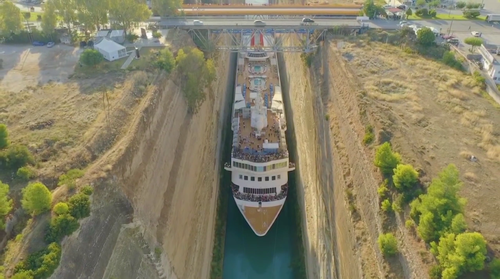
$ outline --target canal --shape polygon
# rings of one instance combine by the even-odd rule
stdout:
[[[234,200],[229,186],[231,182],[231,173],[222,169],[220,191],[225,191],[220,197],[227,200],[221,203],[227,205],[226,230],[224,244],[223,279],[305,279],[305,273],[302,240],[299,220],[300,216],[299,207],[296,200],[295,177],[295,172],[289,172],[289,183],[290,191],[284,206],[280,214],[269,232],[263,237],[256,236],[239,211]],[[229,112],[226,118],[226,128],[222,153],[223,162],[231,162],[230,153],[232,136],[231,125],[231,117]],[[232,106],[234,90],[234,74],[236,66],[236,54],[231,57],[230,76],[228,80],[228,92],[231,96],[228,101],[228,111],[232,111]],[[290,132],[290,128],[287,132],[287,138],[291,161],[295,158],[295,148]],[[294,123],[287,118],[288,125]],[[283,90],[283,94],[289,93]]]

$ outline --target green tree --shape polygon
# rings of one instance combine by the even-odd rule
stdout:
[[[109,23],[108,14],[110,4],[110,0],[75,0],[76,6],[76,10],[78,11],[77,16],[80,22],[80,23],[84,24],[87,30],[91,31],[100,30],[102,25]]]
[[[8,33],[12,32],[16,33],[22,30],[23,26],[22,25],[22,17],[20,9],[11,2],[10,1],[6,1],[0,4],[0,28],[4,33]]]
[[[382,201],[381,205],[381,209],[385,212],[391,212],[392,210],[392,205],[390,200],[388,199],[386,199]]]
[[[418,221],[418,226],[417,230],[419,234],[426,242],[437,241],[445,232],[449,231],[454,218],[458,213],[463,213],[463,209],[467,201],[458,195],[458,191],[461,189],[462,183],[459,178],[458,170],[455,165],[450,164],[441,172],[437,178],[433,179],[426,194],[421,195],[418,200],[414,200],[411,204],[411,216]]]
[[[50,209],[51,205],[52,197],[51,193],[47,187],[43,184],[39,182],[35,182],[37,183],[32,183],[22,190],[23,197],[21,202],[24,209],[29,213],[36,216]]]
[[[102,62],[104,59],[103,55],[98,51],[94,49],[87,49],[81,54],[80,59],[80,63],[81,61],[84,65],[91,66],[95,66]]]
[[[12,168],[10,169],[16,170],[19,168],[24,166],[29,163],[33,163],[34,159],[33,159],[32,155],[25,145],[11,145],[7,150],[5,155],[7,167]]]
[[[89,185],[85,185],[87,186],[82,187],[80,192],[88,196],[90,196],[93,192],[93,188]]]
[[[34,279],[32,271],[24,271],[17,273],[12,276],[11,279]]]
[[[48,233],[45,237],[46,242],[48,243],[61,241],[63,237],[71,234],[78,229],[79,225],[78,220],[74,217],[69,214],[61,214],[52,219],[50,224]]]
[[[418,172],[414,169],[412,165],[406,164],[407,165],[402,164],[398,164],[396,168],[394,170],[393,181],[395,186],[399,191],[404,192],[410,190],[417,184],[418,180]]]
[[[500,279],[500,259],[498,259],[496,258],[492,260],[489,265],[489,270],[491,278],[492,279]]]
[[[5,228],[5,224],[4,219],[5,221],[5,217],[12,209],[12,200],[8,197],[9,191],[9,185],[5,184],[0,181],[0,228],[3,229]]]
[[[392,233],[387,233],[385,234],[381,234],[378,239],[378,244],[381,251],[384,256],[391,256],[395,255],[398,251],[397,240]]]
[[[89,196],[83,193],[79,193],[71,197],[68,202],[69,207],[71,216],[75,217],[77,219],[81,219],[90,216],[90,201]]]
[[[73,30],[72,29],[72,24],[77,21],[76,5],[76,1],[74,0],[48,0],[47,5],[53,5],[59,19],[60,17],[63,23],[64,22],[69,31]]]
[[[35,177],[36,175],[35,171],[29,167],[25,166],[18,169],[16,175],[23,180],[25,180],[27,181]]]
[[[408,18],[413,15],[413,12],[411,8],[407,8],[409,9],[406,11],[406,14]]]
[[[203,102],[205,98],[205,89],[209,87],[210,83],[214,81],[216,76],[215,67],[212,59],[206,60],[205,61],[203,53],[199,49],[190,47],[191,48],[184,48],[179,51],[176,58],[176,64],[182,77],[182,86],[184,95],[187,102],[189,111],[192,113],[196,113],[199,107]]]
[[[473,52],[477,46],[478,47],[482,45],[483,44],[483,40],[481,38],[473,37],[469,37],[464,40],[464,43],[470,45],[472,49]]]
[[[119,23],[124,29],[126,31],[130,30],[133,23],[142,22],[150,18],[151,12],[148,7],[145,3],[141,3],[136,0],[110,0],[110,8],[109,13],[111,18]]]
[[[83,171],[79,169],[72,169],[67,172],[67,173],[60,176],[59,179],[58,186],[66,185],[68,188],[73,189],[76,185],[76,180],[84,175],[84,171]]]
[[[152,9],[154,14],[159,16],[164,17],[172,16],[177,14],[177,9],[181,8],[182,1],[180,0],[152,0]]]
[[[8,136],[8,132],[7,128],[5,124],[0,124],[0,150],[8,147],[9,143]]]
[[[164,70],[168,73],[170,73],[173,69],[175,66],[175,60],[173,56],[173,55],[169,49],[166,48],[160,51],[160,55],[156,63],[158,67]]]
[[[450,231],[451,233],[458,234],[465,232],[467,228],[467,225],[465,221],[464,215],[461,213],[460,213],[456,215],[455,216],[452,220]]]
[[[480,233],[473,232],[471,233],[463,233],[458,235],[452,234],[446,234],[445,236],[441,237],[438,245],[433,242],[431,251],[435,254],[442,268],[442,279],[454,279],[466,272],[472,272],[484,269],[484,262],[486,258],[486,242],[484,238]]]
[[[380,146],[376,149],[375,160],[374,162],[375,166],[379,167],[383,174],[388,175],[392,174],[394,168],[399,164],[401,160],[401,156],[397,153],[392,151],[391,146],[389,142],[386,142]]]
[[[426,0],[417,0],[416,3],[417,6],[422,7],[426,5],[427,4]]]
[[[424,27],[417,31],[417,39],[418,43],[424,46],[429,46],[435,42],[435,38],[436,38],[433,32],[430,28]]]
[[[53,209],[54,213],[58,214],[56,215],[61,215],[65,214],[69,212],[69,205],[67,203],[63,202],[60,202],[56,204]]]
[[[42,17],[41,27],[44,33],[47,34],[52,34],[56,31],[54,31],[57,26],[58,16],[56,12],[56,9],[54,4],[53,1],[49,1],[43,5],[44,11],[44,13]]]

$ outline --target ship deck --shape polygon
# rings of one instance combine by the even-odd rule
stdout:
[[[245,64],[239,67],[237,78],[237,84],[241,85],[245,84],[248,90],[244,97],[246,103],[251,103],[252,108],[254,105],[251,96],[252,81],[254,77],[259,78],[264,77],[265,84],[260,88],[264,89],[254,91],[254,93],[260,93],[263,99],[264,99],[265,94],[270,94],[270,85],[276,86],[280,86],[278,75],[278,70],[276,66],[272,66],[269,60],[256,62],[254,61],[249,61],[245,57]],[[244,118],[240,113],[239,118],[240,122],[239,139],[239,148],[250,148],[257,151],[261,151],[265,140],[268,140],[269,143],[279,143],[280,136],[279,127],[279,116],[270,110],[267,110],[267,122],[268,126],[262,129],[262,136],[259,138],[252,136],[254,130],[251,126],[251,118]],[[252,70],[257,68],[264,69],[260,72],[256,72]],[[268,103],[271,104],[272,100],[271,98]]]
[[[244,206],[244,215],[246,219],[249,224],[257,234],[262,236],[267,233],[270,228],[273,224],[283,205],[277,205],[279,206],[267,207],[250,207]]]

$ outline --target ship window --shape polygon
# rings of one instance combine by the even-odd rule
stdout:
[[[248,180],[248,176],[244,176],[244,180]]]
[[[277,178],[278,180],[281,179],[281,175],[277,175]]]
[[[240,174],[239,177],[240,181],[241,180],[243,179],[243,175]]]
[[[267,175],[265,178],[265,181],[269,181],[269,177]]]
[[[255,177],[252,176],[251,179],[251,181],[255,181]]]
[[[262,177],[258,177],[258,181],[261,182],[262,181]]]
[[[272,176],[272,179],[273,181],[276,180],[276,176]]]

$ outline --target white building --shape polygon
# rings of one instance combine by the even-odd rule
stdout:
[[[105,38],[102,39],[102,40],[94,45],[94,49],[98,50],[104,57],[105,59],[109,61],[113,61],[124,57],[127,56],[127,52],[125,47],[109,39]]]
[[[478,52],[481,54],[482,58],[483,69],[487,72],[490,77],[496,82],[494,83],[500,84],[500,64],[496,56],[500,54],[500,46],[484,44],[478,48]]]

